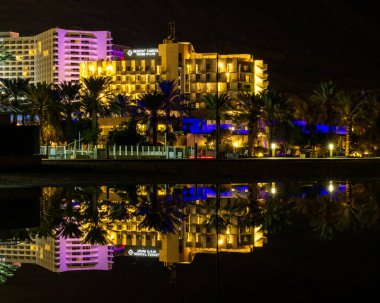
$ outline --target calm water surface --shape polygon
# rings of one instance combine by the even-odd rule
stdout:
[[[380,182],[362,182],[346,180],[325,180],[327,181],[224,184],[155,184],[79,186],[0,189],[1,216],[0,221],[0,302],[103,302],[107,300],[123,300],[127,298],[132,302],[224,302],[235,300],[250,302],[252,298],[281,298],[286,301],[305,300],[320,297],[340,298],[358,295],[364,291],[369,295],[379,280],[377,256],[380,250],[375,240],[378,235],[380,212]]]

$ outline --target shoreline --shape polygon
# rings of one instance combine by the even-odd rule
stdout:
[[[367,181],[380,180],[380,158],[353,159],[339,158],[319,158],[315,159],[283,158],[263,158],[259,159],[207,160],[80,160],[42,160],[41,167],[25,168],[1,169],[0,176],[0,187],[22,187],[45,186],[55,186],[75,184],[82,185],[106,184],[161,183],[181,184],[188,183],[219,183],[293,181],[338,180],[360,180]]]

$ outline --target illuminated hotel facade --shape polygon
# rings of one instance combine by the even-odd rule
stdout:
[[[242,228],[239,223],[237,218],[232,218],[225,230],[221,230],[217,236],[215,227],[207,223],[215,210],[212,207],[209,199],[215,199],[215,193],[211,188],[199,186],[196,190],[191,185],[188,189],[192,198],[192,202],[183,210],[187,216],[186,220],[182,220],[180,224],[174,233],[162,233],[139,226],[143,220],[143,216],[134,216],[132,219],[123,221],[116,221],[113,226],[109,231],[108,237],[116,247],[124,246],[125,250],[125,255],[130,256],[138,255],[142,256],[149,257],[146,252],[150,252],[152,257],[159,257],[160,262],[169,265],[176,263],[191,263],[197,253],[216,253],[216,247],[219,251],[235,253],[247,253],[251,252],[257,248],[263,247],[267,240],[259,226]],[[233,199],[243,199],[247,198],[247,189],[237,186],[222,195],[220,208],[222,208]],[[167,194],[164,188],[157,192],[159,199]],[[117,195],[111,192],[109,200],[120,199]]]
[[[37,237],[30,241],[26,241],[16,245],[4,245],[0,246],[0,256],[4,262],[17,264],[18,263],[25,263],[36,264],[53,272],[61,272],[77,270],[108,270],[112,269],[113,263],[113,245],[93,245],[80,243],[80,239],[59,237],[55,238],[51,237]]]
[[[102,60],[81,63],[80,78],[86,78],[90,76],[110,76],[113,80],[111,88],[114,93],[131,95],[135,101],[140,95],[157,89],[157,83],[162,80],[176,80],[181,93],[186,95],[195,108],[202,107],[201,99],[204,95],[218,92],[228,94],[232,97],[241,91],[258,94],[267,88],[267,65],[261,60],[255,60],[251,54],[238,54],[222,55],[215,53],[196,53],[192,44],[188,42],[177,42],[172,39],[165,39],[157,48],[130,50],[125,53],[125,60],[120,61],[114,60]],[[217,73],[219,76],[217,81]]]
[[[242,226],[237,216],[232,216],[227,225],[217,235],[215,226],[210,223],[210,218],[215,215],[215,189],[206,185],[193,186],[188,184],[183,190],[184,200],[191,202],[181,210],[186,215],[186,219],[182,220],[173,233],[164,233],[141,226],[145,216],[137,215],[132,215],[126,220],[106,220],[109,225],[107,229],[107,238],[110,245],[94,245],[82,243],[80,238],[46,237],[35,237],[17,244],[7,243],[0,245],[0,261],[17,265],[26,263],[39,265],[53,272],[62,272],[78,270],[112,270],[114,254],[123,254],[127,256],[150,257],[155,257],[166,266],[176,263],[191,263],[197,253],[216,253],[217,246],[219,251],[235,253],[249,253],[262,246],[266,243],[266,239],[260,226]],[[221,192],[220,209],[227,209],[228,204],[237,199],[248,199],[248,185],[235,185],[225,191]],[[103,189],[99,199],[117,202],[121,200],[120,196],[112,190]],[[173,188],[165,187],[159,187],[156,192],[158,200],[169,204],[165,199],[172,195]],[[147,200],[148,187],[140,186],[138,193],[140,200]],[[128,209],[130,213],[134,213],[134,209]]]
[[[126,47],[112,44],[112,37],[110,31],[95,31],[73,30],[57,28],[53,28],[34,36],[24,37],[15,32],[0,32],[0,44],[14,56],[15,60],[8,61],[0,64],[0,78],[12,79],[21,78],[30,78],[32,83],[36,83],[43,82],[56,84],[64,81],[79,82],[80,62],[86,61],[105,60],[115,60],[123,58]]]

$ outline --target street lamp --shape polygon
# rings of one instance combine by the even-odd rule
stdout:
[[[333,157],[333,153],[334,145],[335,144],[329,143],[329,147],[328,145],[329,151],[329,157]]]
[[[272,155],[272,157],[275,157],[275,153],[276,145],[275,143],[271,143]]]
[[[236,151],[236,147],[237,148],[239,144],[236,140],[236,142],[233,142],[234,151],[233,151],[235,155]]]

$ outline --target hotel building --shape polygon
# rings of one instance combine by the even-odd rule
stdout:
[[[61,272],[77,270],[108,270],[112,269],[113,261],[113,245],[93,245],[80,243],[80,239],[71,238],[65,239],[61,237],[54,238],[50,237],[36,237],[35,239],[15,245],[4,245],[0,246],[0,257],[4,262],[11,263],[25,263],[36,264],[53,272]]]
[[[261,60],[255,59],[251,54],[235,54],[223,55],[215,53],[196,53],[192,44],[188,42],[178,42],[168,38],[156,48],[146,49],[132,49],[125,52],[125,60],[121,61],[112,60],[110,61],[102,60],[81,63],[80,78],[86,78],[93,75],[98,76],[109,76],[113,78],[112,90],[117,93],[132,95],[133,99],[137,99],[139,95],[157,89],[157,83],[162,80],[176,80],[181,93],[186,94],[190,103],[196,108],[202,107],[201,100],[202,96],[211,93],[227,93],[232,97],[241,91],[259,94],[268,86],[267,75],[267,65]]]
[[[30,78],[32,83],[44,82],[51,83],[59,83],[63,81],[79,82],[80,62],[86,61],[107,60],[118,60],[124,58],[124,51],[127,47],[112,44],[112,37],[110,32],[106,31],[92,31],[72,30],[57,28],[53,28],[34,36],[24,37],[15,32],[0,32],[0,42],[15,58],[15,60],[5,62],[0,64],[0,78],[14,79],[18,77],[23,78]]]
[[[210,188],[200,186],[196,189],[190,185],[186,190],[188,199],[194,201],[182,211],[187,215],[186,220],[183,220],[175,232],[165,234],[139,226],[144,218],[141,216],[135,216],[129,220],[116,222],[109,232],[109,238],[116,247],[124,247],[126,256],[132,256],[159,257],[160,261],[167,265],[175,263],[191,263],[197,253],[216,253],[217,241],[216,228],[206,224],[213,211],[206,206],[211,202],[207,199],[215,199],[215,192]],[[233,218],[225,230],[221,231],[218,236],[218,250],[226,252],[243,253],[251,252],[256,248],[261,247],[266,243],[266,239],[259,227],[247,227],[241,228],[237,219]],[[247,189],[237,186],[227,192],[222,194],[221,201],[221,208],[233,199],[242,198],[247,197]],[[166,195],[166,190],[163,188],[158,191],[158,200]],[[109,200],[119,199],[116,194],[111,192]]]

